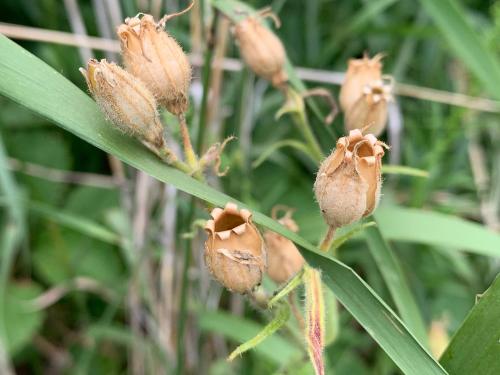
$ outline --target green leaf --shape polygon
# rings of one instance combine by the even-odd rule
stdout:
[[[264,327],[252,321],[235,316],[227,313],[220,312],[200,311],[198,324],[202,331],[216,332],[239,343],[244,343],[258,335],[264,328]],[[278,364],[284,365],[301,356],[301,351],[279,335],[272,335],[253,349],[260,355]]]
[[[500,373],[500,284],[500,276],[498,276],[486,292],[480,297],[479,301],[472,309],[460,328],[455,334],[446,350],[443,354],[440,361],[450,374],[471,374],[492,375]]]
[[[287,304],[283,304],[276,309],[275,315],[271,321],[258,333],[253,337],[240,345],[230,353],[228,357],[228,361],[233,361],[236,357],[240,356],[244,353],[249,350],[254,349],[264,341],[270,337],[284,325],[286,324],[289,319],[290,315],[290,309]]]
[[[92,238],[111,244],[120,244],[121,240],[119,236],[102,225],[86,218],[63,212],[43,203],[35,202],[22,201],[30,211],[44,218],[81,233]],[[4,197],[0,197],[0,207],[8,204],[8,200]]]
[[[411,291],[401,265],[396,255],[390,246],[384,239],[376,225],[365,228],[364,233],[370,250],[394,301],[397,308],[403,320],[421,342],[427,344],[427,337],[425,324],[420,311]]]
[[[399,165],[383,165],[382,168],[382,174],[386,174],[407,175],[408,176],[428,178],[429,176],[429,172],[420,169]]]
[[[36,284],[29,282],[21,283],[10,283],[7,289],[5,297],[5,303],[2,307],[4,310],[4,316],[6,324],[5,327],[7,340],[6,340],[8,352],[13,354],[21,349],[29,342],[31,338],[38,330],[41,326],[44,315],[44,311],[33,311],[27,309],[28,302],[40,295],[42,291],[41,287]]]
[[[374,215],[377,220],[380,229],[384,237],[390,240],[421,243],[439,247],[443,247],[466,250],[477,254],[495,257],[500,257],[500,235],[478,224],[464,220],[460,218],[435,212],[391,206],[383,206],[378,208]]]
[[[479,37],[478,33],[471,25],[466,16],[466,11],[456,0],[420,0],[427,13],[432,17],[436,24],[443,34],[447,43],[456,55],[477,77],[482,83],[485,89],[493,96],[497,99],[500,99],[500,65],[497,58],[486,46],[483,40]]]
[[[44,63],[3,36],[0,36],[0,92],[28,108],[48,118],[79,137],[135,167],[164,182],[171,184],[180,190],[218,206],[222,206],[230,200],[244,208],[242,203],[199,182],[179,171],[168,167],[164,164],[137,141],[122,134],[105,121],[94,102],[74,85]],[[300,247],[303,254],[311,265],[322,269],[325,283],[332,289],[338,299],[379,344],[399,367],[407,374],[445,374],[444,370],[419,343],[411,334],[400,320],[374,291],[350,268],[338,261],[320,253],[316,247],[270,218],[258,212],[254,212],[254,221],[292,240]]]

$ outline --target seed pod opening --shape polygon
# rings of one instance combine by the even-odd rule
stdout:
[[[179,44],[163,29],[164,23],[170,16],[166,16],[164,21],[156,23],[151,15],[146,14],[141,17],[127,18],[124,24],[120,25],[117,30],[125,66],[128,71],[142,80],[155,96],[159,104],[175,115],[179,115],[186,112],[189,104],[188,93],[191,77],[191,67],[186,55]]]
[[[93,59],[88,61],[87,70],[79,68],[85,78],[90,92],[108,120],[124,132],[137,137],[157,147],[163,146],[163,128],[158,116],[155,98],[143,83],[114,63],[109,63],[104,59],[100,61]]]
[[[378,54],[371,58],[366,54],[362,59],[353,59],[349,60],[348,67],[339,95],[340,107],[345,112],[349,111],[351,107],[355,104],[362,95],[365,87],[373,82],[382,80],[382,63],[381,61],[384,56],[383,54]]]
[[[264,235],[267,251],[267,256],[268,264],[267,273],[272,280],[278,284],[284,283],[296,274],[301,269],[304,264],[304,259],[293,242],[277,233],[270,231],[266,231]],[[298,227],[296,223],[291,217],[288,212],[285,216],[278,220],[278,222],[294,232],[298,232]]]
[[[261,18],[268,16],[273,18],[277,26],[279,26],[279,22],[275,15],[266,10],[255,16],[249,16],[235,25],[234,34],[239,44],[240,52],[243,59],[248,66],[259,76],[271,82],[274,87],[281,87],[287,82],[288,78],[284,69],[286,58],[286,53],[283,44],[277,36],[260,22]]]
[[[363,92],[359,99],[345,113],[345,125],[346,131],[357,129],[362,129],[377,136],[381,134],[386,127],[388,115],[388,104],[392,99],[392,85],[381,81],[374,81],[364,87]]]
[[[205,243],[205,251],[204,256],[206,264],[213,277],[228,289],[238,293],[247,293],[260,284],[266,265],[266,254],[262,238],[258,230],[253,223],[251,212],[245,209],[238,210],[237,205],[228,202],[224,209],[216,208],[211,212],[212,220],[208,220],[205,227],[208,237]]]
[[[328,225],[334,228],[338,228],[354,222],[372,213],[376,207],[380,198],[381,178],[381,160],[384,153],[384,144],[371,134],[363,135],[359,128],[350,132],[348,136],[340,138],[337,142],[336,148],[326,160],[320,166],[314,186],[315,195],[324,218]]]

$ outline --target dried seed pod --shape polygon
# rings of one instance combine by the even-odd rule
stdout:
[[[430,328],[428,334],[431,353],[433,354],[434,358],[439,359],[444,352],[448,346],[450,339],[447,330],[448,323],[445,318],[440,320],[432,320]]]
[[[381,81],[374,81],[364,87],[363,92],[359,99],[345,112],[345,125],[346,131],[357,129],[362,129],[377,136],[383,132],[386,126],[388,114],[388,104],[392,99],[391,90],[392,92],[392,85]]]
[[[88,61],[87,70],[79,68],[85,78],[90,92],[101,109],[111,122],[124,132],[130,134],[159,148],[164,145],[163,134],[163,128],[159,119],[155,98],[143,83],[114,63],[109,63],[104,59],[100,61],[93,59]]]
[[[276,16],[267,9],[254,16],[249,16],[243,20],[237,23],[234,29],[234,34],[239,43],[240,52],[245,63],[259,76],[271,82],[276,87],[280,87],[288,80],[287,75],[284,69],[286,58],[286,53],[282,43],[278,37],[271,31],[261,24],[260,20],[265,17],[271,17],[278,28],[280,24]]]
[[[292,241],[272,231],[265,231],[264,236],[267,250],[268,264],[267,273],[272,280],[278,284],[281,284],[286,282],[300,270],[304,264],[304,259],[297,248]],[[290,216],[287,212],[285,216],[278,220],[278,222],[294,232],[298,231],[298,227],[295,221]]]
[[[379,201],[381,184],[381,160],[384,153],[384,144],[371,134],[363,136],[361,130],[357,129],[351,131],[348,136],[340,138],[337,142],[336,148],[326,160],[320,166],[314,186],[315,195],[325,220],[330,227],[337,228],[354,222],[372,213]]]
[[[266,265],[266,254],[262,238],[258,230],[252,222],[252,213],[245,209],[238,210],[237,206],[232,203],[227,203],[224,209],[216,208],[211,212],[212,220],[207,221],[205,228],[209,237],[205,243],[205,262],[212,275],[229,290],[243,294],[251,291],[256,286],[260,284]]]
[[[340,107],[345,112],[349,111],[352,106],[357,102],[362,95],[365,87],[374,81],[380,81],[382,78],[382,63],[381,61],[384,56],[383,54],[378,54],[371,58],[366,55],[361,59],[353,59],[349,60],[348,67],[339,95]]]
[[[151,15],[137,16],[133,18],[127,18],[124,23],[118,27],[117,33],[121,43],[121,49],[126,70],[142,80],[155,96],[159,104],[175,115],[179,115],[186,112],[189,104],[188,93],[191,77],[191,67],[187,57],[179,44],[163,29],[167,20],[183,13],[190,9],[192,5],[187,9],[180,13],[165,16],[160,22],[156,23]]]

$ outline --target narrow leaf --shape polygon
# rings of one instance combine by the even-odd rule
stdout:
[[[470,374],[495,375],[500,373],[500,276],[497,277],[490,287],[480,298],[478,302],[472,309],[460,328],[455,334],[446,350],[441,358],[442,365],[448,370],[450,374]]]
[[[369,248],[381,273],[399,312],[404,321],[421,343],[427,344],[428,340],[425,325],[419,309],[411,291],[401,265],[396,255],[390,246],[384,239],[376,225],[365,229],[365,234]]]
[[[487,256],[500,257],[500,235],[478,224],[453,216],[431,211],[421,210],[392,206],[382,206],[377,209],[374,216],[384,237],[390,240],[421,243],[441,247],[464,250]]]
[[[252,338],[236,348],[228,357],[228,361],[232,361],[238,356],[251,349],[254,348],[267,338],[273,334],[285,324],[288,320],[290,316],[290,312],[289,308],[287,304],[282,304],[277,310],[276,314],[272,320],[256,335]]]

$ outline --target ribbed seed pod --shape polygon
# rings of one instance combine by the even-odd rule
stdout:
[[[159,119],[155,98],[143,83],[114,63],[109,63],[104,59],[100,61],[93,59],[88,61],[87,70],[80,68],[80,72],[84,75],[90,92],[105,115],[112,123],[124,132],[137,137],[157,147],[162,147],[164,143],[163,136],[163,128]]]
[[[380,135],[386,127],[388,115],[388,104],[392,99],[391,91],[392,87],[382,81],[373,81],[372,83],[365,86],[362,94],[358,100],[354,103],[350,109],[345,112],[345,125],[346,131],[357,129],[361,129],[376,136]]]
[[[252,215],[250,211],[243,209],[239,210],[235,204],[229,202],[224,209],[216,208],[211,212],[212,220],[208,220],[205,227],[208,237],[205,243],[205,262],[213,277],[228,289],[238,293],[246,293],[251,291],[261,282],[266,266],[266,253],[261,235],[251,220]]]
[[[292,241],[272,231],[266,231],[264,235],[267,251],[267,256],[268,264],[267,273],[272,280],[278,284],[284,283],[296,274],[301,269],[304,264],[304,259],[297,248]],[[295,221],[291,217],[284,215],[286,216],[278,220],[278,222],[294,232],[298,231],[298,227]]]
[[[381,180],[381,160],[384,153],[384,144],[371,134],[363,136],[361,130],[357,129],[351,131],[348,136],[340,138],[337,142],[336,148],[326,160],[320,166],[314,186],[314,192],[324,218],[328,225],[333,228],[338,228],[354,222],[372,213],[376,207],[380,198]]]
[[[378,81],[382,80],[382,62],[383,54],[378,54],[371,58],[366,55],[361,59],[353,59],[349,60],[348,67],[339,95],[340,106],[343,112],[347,112],[359,99],[362,96],[365,86],[370,84],[374,81]]]
[[[179,115],[186,112],[189,104],[188,93],[191,77],[191,67],[187,57],[181,47],[163,28],[165,21],[155,22],[152,16],[146,14],[141,17],[127,18],[124,23],[118,27],[117,33],[121,43],[121,49],[126,70],[142,80],[155,96],[159,104],[175,115]],[[167,19],[175,15],[165,17]]]
[[[234,29],[234,34],[239,43],[240,52],[244,61],[257,75],[271,82],[276,88],[281,86],[288,80],[287,75],[284,69],[286,58],[286,53],[282,43],[278,37],[271,31],[260,23],[260,19],[267,16],[271,16],[279,27],[279,21],[271,12],[263,12],[255,16],[250,16],[237,23]]]

